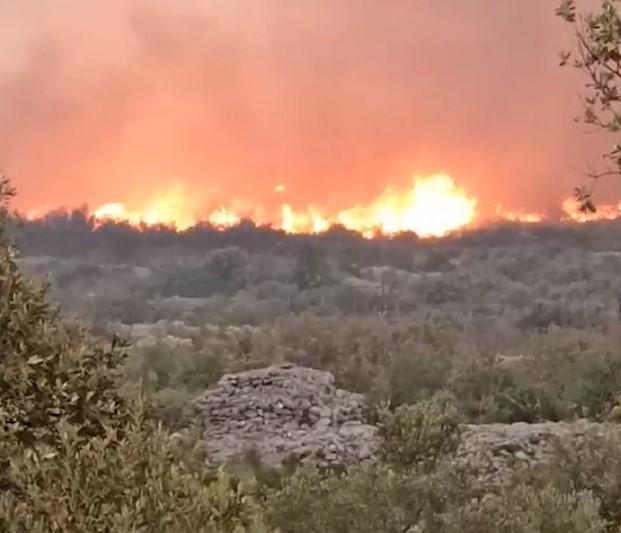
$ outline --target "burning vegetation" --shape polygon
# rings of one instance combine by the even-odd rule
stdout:
[[[257,226],[266,226],[292,234],[321,234],[336,226],[359,233],[366,238],[377,236],[391,236],[403,233],[413,233],[422,238],[443,237],[460,230],[473,228],[500,221],[530,224],[549,222],[581,222],[616,219],[621,213],[621,205],[602,205],[586,211],[578,199],[568,198],[561,203],[561,217],[541,213],[508,209],[498,204],[494,217],[482,217],[479,208],[479,201],[448,175],[441,174],[414,177],[410,188],[403,190],[387,188],[369,203],[333,211],[313,205],[297,208],[287,202],[285,185],[279,184],[273,189],[283,200],[277,209],[269,216],[261,206],[242,205],[239,201],[216,205],[209,209],[201,208],[199,199],[183,186],[179,184],[146,197],[144,201],[131,204],[120,202],[106,203],[88,212],[96,225],[112,222],[128,223],[133,226],[167,226],[181,232],[202,223],[221,230],[235,227],[247,219]],[[32,221],[44,217],[52,211],[37,209],[27,213],[26,218]]]

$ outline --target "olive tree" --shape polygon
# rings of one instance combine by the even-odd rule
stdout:
[[[172,438],[155,419],[147,397],[123,398],[118,391],[119,369],[125,358],[125,343],[103,344],[88,333],[62,319],[57,309],[49,303],[45,286],[24,276],[19,266],[18,252],[11,243],[7,230],[10,201],[14,193],[8,181],[0,175],[0,531],[10,533],[55,531],[59,533],[124,531],[141,532],[160,531],[220,533],[265,532],[260,515],[252,500],[252,480],[238,479],[210,467],[200,440],[195,436]]]
[[[574,192],[583,212],[596,212],[592,197],[594,186],[600,178],[611,176],[621,176],[621,88],[621,19],[618,0],[604,0],[594,9],[582,11],[578,9],[574,0],[563,0],[557,10],[557,14],[574,28],[574,45],[573,50],[561,53],[560,62],[562,67],[567,65],[580,70],[586,75],[586,93],[583,97],[583,112],[578,120],[585,124],[610,133],[618,137],[610,149],[604,156],[605,165],[589,173],[590,181],[589,185],[576,188]]]

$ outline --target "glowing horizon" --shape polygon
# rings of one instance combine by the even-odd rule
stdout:
[[[261,206],[248,207],[247,203],[241,207],[242,202],[218,203],[211,209],[200,209],[200,199],[179,183],[146,197],[139,205],[116,201],[105,203],[87,212],[98,225],[108,221],[127,223],[134,226],[149,226],[162,225],[182,231],[204,222],[217,229],[225,229],[237,226],[244,220],[249,220],[258,226],[267,226],[292,234],[320,234],[337,225],[356,232],[368,238],[378,235],[389,236],[411,231],[421,238],[442,237],[460,230],[478,227],[494,221],[506,221],[525,224],[535,224],[553,220],[550,216],[540,213],[507,209],[498,204],[494,217],[481,216],[479,200],[458,184],[454,178],[443,172],[428,176],[414,176],[409,187],[401,189],[387,188],[369,202],[334,211],[323,210],[313,205],[296,208],[286,201],[286,187],[280,183],[273,189],[284,197],[269,217]],[[574,198],[567,198],[561,204],[560,221],[584,222],[598,220],[611,220],[621,216],[621,205],[601,205],[595,213],[583,214]],[[39,219],[55,210],[42,208],[26,212],[27,219]]]
[[[411,176],[428,177],[442,170],[476,203],[476,222],[497,217],[496,206],[521,221],[536,221],[553,205],[561,213],[563,199],[582,181],[590,164],[609,148],[606,139],[583,135],[572,119],[581,111],[578,96],[585,80],[578,73],[558,68],[557,51],[570,45],[565,26],[546,2],[517,3],[476,0],[443,8],[434,0],[411,2],[363,2],[359,10],[348,9],[346,1],[322,0],[284,5],[274,0],[211,2],[111,2],[94,5],[67,0],[6,3],[0,42],[0,166],[20,190],[15,206],[24,211],[87,202],[93,209],[147,222],[173,221],[180,227],[212,217],[216,225],[232,224],[239,217],[301,231],[319,231],[341,219],[366,233],[414,228],[424,234],[438,234],[469,223],[471,205],[453,200],[442,204],[456,219],[438,221],[419,206],[411,210]]]

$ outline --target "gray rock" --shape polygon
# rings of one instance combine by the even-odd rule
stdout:
[[[322,466],[341,464],[345,466],[375,460],[380,442],[377,428],[366,423],[363,417],[365,400],[362,395],[336,389],[332,375],[326,372],[285,364],[226,376],[193,402],[193,410],[206,419],[205,445],[214,462],[229,462],[241,457],[250,449],[256,451],[266,465],[279,467],[287,458],[296,457],[301,463]],[[508,482],[516,470],[551,460],[556,441],[577,441],[586,435],[614,431],[621,435],[618,425],[594,423],[582,420],[574,423],[498,424],[467,425],[463,426],[462,441],[452,461],[473,471],[484,488]]]
[[[355,464],[373,457],[379,443],[376,428],[365,423],[361,413],[366,399],[361,395],[337,389],[332,375],[326,372],[284,364],[222,377],[218,383],[193,402],[193,406],[207,421],[205,439],[212,461],[229,462],[241,457],[250,449],[256,451],[265,463],[271,466],[279,466],[287,457],[295,456],[304,464],[324,465],[331,464]]]

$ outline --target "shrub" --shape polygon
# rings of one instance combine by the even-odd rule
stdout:
[[[46,300],[46,288],[24,279],[18,266],[16,250],[7,242],[4,224],[0,219],[0,353],[3,357],[0,372],[0,530],[10,532],[81,532],[144,531],[215,532],[263,531],[246,487],[222,473],[213,479],[203,457],[198,457],[193,448],[174,443],[168,435],[151,420],[153,413],[149,403],[128,402],[121,397],[116,387],[119,367],[124,358],[123,347],[115,341],[111,347],[102,347],[85,333],[64,323]],[[10,192],[7,181],[0,179],[0,205]]]
[[[392,413],[388,412],[383,415],[380,424],[380,434],[384,440],[381,450],[381,457],[383,461],[398,469],[407,469],[424,467],[426,469],[433,468],[439,460],[456,451],[460,441],[457,411],[447,398],[440,401],[428,401],[417,404],[400,406]]]
[[[565,493],[551,486],[536,490],[531,487],[522,485],[505,491],[501,495],[487,498],[481,502],[475,502],[454,509],[440,517],[439,523],[434,524],[433,529],[420,529],[422,533],[606,533],[606,521],[599,516],[599,502],[590,492]]]
[[[0,492],[0,529],[9,533],[25,532],[42,533],[51,531],[70,532],[140,532],[144,531],[221,533],[228,532],[266,532],[261,523],[260,514],[252,502],[253,482],[236,480],[223,472],[208,468],[202,451],[195,441],[178,442],[149,420],[143,419],[139,409],[131,409],[131,417],[121,436],[117,429],[106,428],[106,434],[83,441],[74,425],[59,423],[59,439],[54,447],[39,446],[29,449],[13,441],[0,444],[3,457],[13,457],[9,465],[5,465],[7,487]]]
[[[602,433],[596,433],[592,430],[587,432],[582,439],[567,441],[557,440],[552,462],[535,473],[536,479],[539,483],[552,483],[566,492],[575,491],[590,491],[601,504],[600,512],[602,517],[608,521],[608,531],[618,532],[621,528],[621,508],[618,503],[621,499],[621,434],[616,426],[611,426],[609,430]]]
[[[420,529],[424,524],[435,525],[439,515],[454,505],[463,504],[468,492],[458,472],[444,467],[428,474],[397,472],[388,465],[378,465],[353,468],[344,474],[303,469],[285,480],[281,489],[271,492],[266,500],[266,517],[270,525],[284,533],[304,531],[323,533],[351,532],[372,533],[398,533],[406,531],[437,531],[433,529]]]
[[[372,465],[352,468],[345,473],[323,472],[312,469],[301,469],[280,482],[277,488],[268,490],[265,500],[265,517],[269,524],[283,533],[305,531],[321,533],[361,532],[404,533],[605,533],[607,522],[600,514],[600,504],[596,495],[587,489],[575,490],[554,487],[548,482],[538,487],[522,483],[498,489],[498,493],[481,496],[470,472],[444,459],[453,452],[458,441],[454,424],[454,411],[446,400],[411,407],[401,407],[385,421],[383,461]]]

